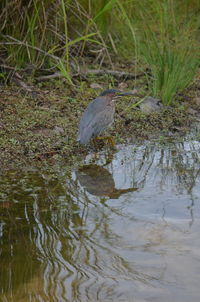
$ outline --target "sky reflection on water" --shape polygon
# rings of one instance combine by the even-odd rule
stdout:
[[[119,146],[110,163],[106,164],[107,159],[104,152],[90,165],[92,155],[88,155],[83,166],[75,168],[72,174],[68,172],[68,167],[64,165],[49,169],[29,169],[22,171],[8,171],[0,176],[0,258],[0,300],[8,302],[40,301],[44,302],[85,301],[177,301],[199,301],[200,241],[199,243],[200,211],[200,175],[200,142],[188,141],[167,144],[149,143],[141,145]]]

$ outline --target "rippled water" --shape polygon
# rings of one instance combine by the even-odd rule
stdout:
[[[186,140],[184,142],[163,144],[149,143],[142,145],[119,146],[118,151],[108,158],[103,152],[96,157],[88,155],[83,166],[74,168],[72,175],[64,164],[53,169],[41,169],[27,168],[22,171],[8,171],[0,174],[0,301],[7,302],[54,302],[79,301],[83,302],[108,301],[158,301],[195,302],[200,300],[199,282],[200,258],[200,143],[196,141]]]

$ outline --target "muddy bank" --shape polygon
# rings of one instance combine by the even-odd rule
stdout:
[[[70,162],[81,158],[89,151],[84,148],[79,146],[76,141],[77,128],[80,117],[86,105],[102,91],[98,89],[91,88],[89,84],[83,82],[78,90],[68,88],[60,82],[51,81],[41,87],[34,87],[37,93],[33,96],[28,94],[24,94],[20,92],[18,87],[12,86],[1,86],[0,107],[0,148],[1,154],[0,165],[5,168],[12,166],[37,163],[46,160],[54,160],[60,157],[64,157]],[[144,139],[163,139],[164,136],[170,137],[179,136],[189,131],[193,122],[199,118],[200,106],[198,91],[195,87],[191,87],[184,94],[177,97],[177,102],[171,107],[163,107],[161,112],[155,112],[148,114],[142,112],[139,108],[133,105],[145,96],[145,92],[141,90],[138,96],[121,99],[116,106],[115,122],[109,132],[115,139],[116,143],[126,143]]]

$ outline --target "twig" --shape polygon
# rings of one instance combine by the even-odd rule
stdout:
[[[0,57],[0,69],[5,71],[8,72],[9,72],[15,75],[15,77],[20,78],[18,79],[22,79],[22,78],[16,70],[16,68],[6,65],[2,59]]]
[[[143,73],[138,73],[138,74],[121,71],[109,70],[90,70],[90,69],[82,72],[81,71],[73,74],[72,73],[72,78],[79,77],[84,78],[91,74],[98,75],[103,75],[108,74],[106,75],[111,75],[118,79],[122,78],[129,79],[133,79],[142,77],[145,74]],[[60,72],[55,72],[55,73],[48,75],[40,76],[35,79],[38,81],[45,81],[51,79],[59,78],[63,78],[65,76]]]
[[[82,73],[83,75],[86,74],[86,75],[91,74],[98,75],[102,75],[106,74],[111,75],[119,79],[120,78],[132,79],[133,78],[138,78],[144,75],[144,73],[138,73],[138,74],[121,71],[111,70],[87,70],[87,71]]]
[[[35,79],[40,82],[42,81],[45,81],[51,79],[59,78],[63,78],[65,76],[60,72],[55,72],[55,73],[47,75],[39,76]]]
[[[19,86],[26,91],[30,93],[33,93],[34,92],[33,88],[26,84],[23,80],[23,79],[16,70],[16,69],[7,65],[6,66],[3,62],[3,64],[0,64],[0,69],[5,70],[7,73],[8,71],[8,77]],[[9,75],[10,72],[10,77]]]

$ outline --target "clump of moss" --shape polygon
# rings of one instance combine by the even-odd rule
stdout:
[[[160,112],[156,112],[149,114],[145,114],[136,108],[137,109],[132,109],[128,110],[124,113],[120,114],[120,109],[118,109],[119,119],[117,119],[116,124],[115,130],[120,138],[121,141],[133,138],[135,140],[136,138],[140,139],[143,138],[147,139],[155,136],[155,137],[159,134],[165,135],[170,133],[170,135],[177,133],[177,131],[186,132],[193,119],[184,109],[177,105],[173,107],[168,107],[164,109]]]

